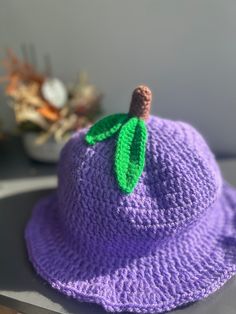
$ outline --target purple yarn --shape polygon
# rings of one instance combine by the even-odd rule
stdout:
[[[188,124],[152,117],[147,121],[148,137],[145,169],[133,193],[127,195],[122,193],[118,187],[114,176],[113,165],[115,138],[110,139],[92,146],[86,144],[84,138],[86,130],[77,133],[62,150],[58,173],[59,182],[57,193],[39,202],[34,209],[32,217],[27,226],[25,235],[30,259],[38,273],[56,289],[81,301],[101,303],[107,311],[127,311],[143,313],[155,313],[170,310],[181,305],[204,298],[224,284],[236,271],[236,230],[234,224],[236,209],[236,191],[223,181],[214,157],[201,135]]]

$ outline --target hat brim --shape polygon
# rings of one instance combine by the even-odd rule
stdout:
[[[124,311],[148,313],[164,312],[188,303],[202,299],[215,291],[236,273],[236,229],[235,225],[236,203],[236,191],[225,182],[221,197],[206,219],[202,219],[200,223],[195,227],[195,231],[190,229],[183,237],[177,236],[169,239],[167,243],[157,244],[156,252],[144,256],[140,256],[135,259],[127,259],[114,262],[114,257],[102,257],[98,254],[98,260],[88,259],[76,250],[68,247],[70,235],[64,233],[58,220],[57,209],[57,198],[55,194],[39,202],[34,209],[32,216],[26,228],[25,235],[29,258],[39,275],[49,282],[51,286],[65,294],[81,301],[94,302],[100,304],[108,311]]]

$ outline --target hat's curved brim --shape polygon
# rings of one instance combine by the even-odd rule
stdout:
[[[109,311],[124,311],[148,313],[154,313],[167,311],[190,302],[199,300],[214,292],[236,273],[236,229],[235,225],[236,203],[236,191],[227,184],[224,184],[221,198],[217,203],[210,216],[197,226],[198,232],[192,233],[190,228],[188,233],[183,239],[175,237],[166,244],[158,246],[156,252],[146,256],[142,256],[135,259],[126,259],[125,264],[122,260],[116,261],[113,257],[96,260],[87,260],[77,252],[68,248],[67,241],[57,222],[57,197],[53,195],[39,202],[33,210],[33,214],[26,228],[25,235],[29,257],[37,272],[41,276],[55,288],[67,295],[74,297],[80,301],[95,302],[102,305]]]

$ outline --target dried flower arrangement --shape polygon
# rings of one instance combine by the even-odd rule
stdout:
[[[16,122],[19,128],[24,132],[37,132],[36,143],[38,145],[43,144],[51,138],[58,142],[63,140],[76,130],[87,126],[95,121],[101,110],[101,103],[102,95],[93,85],[89,84],[85,74],[80,75],[79,80],[74,83],[71,87],[66,87],[59,79],[55,78],[48,74],[43,74],[37,71],[35,66],[26,60],[20,60],[11,50],[7,50],[7,58],[3,61],[7,76],[0,78],[2,82],[7,82],[5,92],[10,97],[11,105],[14,110]]]

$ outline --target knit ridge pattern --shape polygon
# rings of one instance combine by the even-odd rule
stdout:
[[[88,145],[85,140],[87,129],[79,132],[67,143],[62,152],[58,170],[58,189],[54,194],[40,201],[35,207],[26,228],[25,235],[29,258],[39,275],[45,279],[50,285],[63,293],[80,301],[100,303],[107,311],[117,312],[126,311],[141,313],[161,313],[185,304],[202,299],[218,289],[236,273],[236,228],[234,223],[236,211],[236,190],[224,181],[214,157],[201,135],[192,127],[186,123],[167,120],[151,116],[146,122],[148,132],[145,167],[133,192],[127,195],[118,189],[113,167],[116,138],[111,138],[92,146]]]

